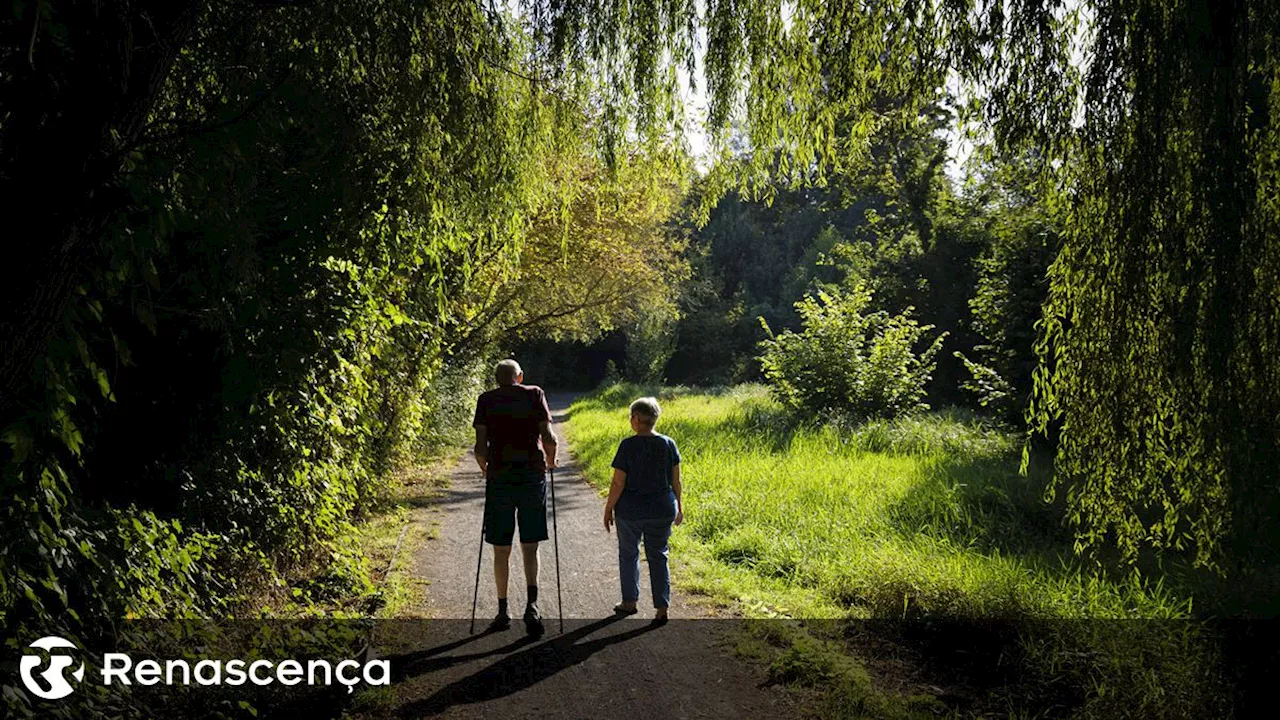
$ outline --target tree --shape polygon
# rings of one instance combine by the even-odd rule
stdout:
[[[692,281],[685,286],[681,298],[681,316],[675,328],[676,345],[665,372],[674,381],[718,384],[760,379],[756,358],[758,342],[764,338],[758,317],[780,329],[799,327],[794,305],[816,277],[834,281],[834,269],[819,266],[822,243],[833,242],[834,229],[829,231],[822,225],[833,218],[824,206],[824,194],[815,190],[779,192],[771,205],[747,200],[736,194],[727,195],[712,211],[706,225],[699,227],[690,221],[690,261],[693,268]],[[697,197],[687,203],[697,204]]]
[[[555,189],[552,198],[532,219],[528,237],[517,247],[495,247],[478,265],[475,286],[480,292],[464,307],[450,352],[464,354],[499,340],[508,343],[542,337],[588,341],[619,326],[637,323],[648,317],[674,312],[674,294],[689,270],[682,254],[684,243],[670,223],[687,180],[686,161],[664,154],[647,161],[639,157],[612,172],[592,156],[572,149],[550,159],[544,175]]]
[[[1201,566],[1224,568],[1276,550],[1269,528],[1280,505],[1280,389],[1274,357],[1280,333],[1280,298],[1274,293],[1280,256],[1275,203],[1280,132],[1275,83],[1280,7],[1262,0],[1096,0],[1073,9],[1055,0],[828,3],[712,3],[707,6],[709,114],[720,141],[740,106],[751,152],[713,174],[710,185],[769,195],[783,182],[819,182],[860,150],[886,116],[876,98],[900,98],[887,117],[914,117],[953,71],[976,89],[983,123],[1009,158],[1032,152],[1040,159],[1049,210],[1061,221],[1062,250],[1052,265],[1031,420],[1042,431],[1062,427],[1057,481],[1066,491],[1083,546],[1117,545],[1130,560],[1144,549],[1192,551]],[[614,23],[581,23],[591,4],[569,2],[546,20],[558,47],[603,48],[596,58],[620,58],[625,69],[653,76],[654,54],[637,53]],[[689,13],[689,3],[640,3],[632,11],[664,27]]]
[[[1060,235],[1057,222],[1050,214],[1044,200],[1035,193],[1033,157],[1019,162],[996,161],[984,163],[977,171],[977,182],[966,202],[976,230],[987,238],[987,250],[976,259],[978,274],[975,290],[969,302],[974,330],[981,338],[968,357],[961,351],[955,351],[972,376],[963,386],[975,395],[980,405],[1013,423],[1024,423],[1030,406],[1033,374],[1038,364],[1035,345],[1048,289],[1048,268],[1060,250]]]
[[[390,468],[442,436],[440,418],[459,419],[448,393],[467,386],[479,355],[449,356],[449,342],[486,286],[489,257],[519,257],[526,242],[550,258],[550,237],[580,239],[551,224],[562,198],[606,197],[611,175],[590,154],[594,110],[587,98],[537,75],[523,29],[469,2],[427,6],[405,0],[351,0],[342,3],[130,4],[24,4],[3,21],[5,123],[0,178],[16,200],[46,218],[5,311],[21,329],[5,337],[0,539],[0,624],[9,638],[36,631],[74,637],[125,615],[213,615],[261,588],[331,559],[332,542],[384,492]],[[606,221],[569,230],[604,230],[592,261],[602,265],[607,242],[656,241]],[[640,212],[633,185],[612,190],[627,213]],[[550,178],[547,169],[573,162],[590,172]],[[663,193],[641,195],[655,214]],[[617,157],[613,168],[624,175],[630,157]],[[146,93],[133,85],[145,68]]]
[[[754,361],[756,343],[763,338],[757,316],[776,328],[798,328],[799,319],[794,306],[808,291],[865,286],[874,290],[873,309],[897,313],[912,305],[923,322],[946,329],[949,347],[970,351],[976,340],[968,324],[968,301],[977,280],[971,262],[986,247],[987,235],[977,231],[959,205],[945,171],[946,145],[940,133],[951,115],[939,105],[931,105],[917,118],[883,124],[869,139],[862,157],[844,160],[841,170],[827,178],[827,188],[778,189],[768,203],[746,199],[735,192],[725,196],[710,212],[707,224],[692,231],[697,282],[685,294],[686,317],[679,323],[680,341],[670,366],[673,378],[720,382],[759,378]],[[937,402],[957,402],[964,399],[958,392],[959,361],[944,353],[930,384],[930,397]]]
[[[1280,150],[1280,87],[1275,84],[1280,13],[1274,3],[1250,2],[1106,2],[1094,6],[1094,60],[1085,79],[1084,126],[1062,138],[1074,141],[1045,159],[1062,159],[1062,192],[1052,199],[1064,218],[1062,251],[1052,266],[1033,407],[1036,427],[1063,426],[1056,469],[1084,543],[1116,543],[1128,559],[1147,549],[1193,552],[1197,563],[1231,572],[1276,552],[1275,516],[1280,507],[1280,363],[1274,361],[1280,338],[1280,207],[1276,204]]]

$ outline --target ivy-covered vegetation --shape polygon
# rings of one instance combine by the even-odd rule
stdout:
[[[15,4],[5,26],[8,46],[25,50],[5,57],[5,170],[5,193],[12,206],[46,219],[14,284],[5,360],[3,552],[0,556],[0,623],[12,644],[33,633],[78,634],[119,616],[233,616],[252,611],[257,598],[318,567],[355,561],[336,539],[384,494],[392,468],[456,446],[498,339],[534,334],[577,337],[671,301],[670,284],[682,274],[678,245],[658,242],[662,225],[685,180],[679,147],[664,143],[619,146],[611,169],[596,150],[601,119],[587,100],[589,87],[555,91],[528,73],[530,37],[520,25],[468,2],[444,7],[374,0],[329,4],[187,4],[180,13],[142,3],[114,5],[102,17],[80,3]],[[110,101],[120,114],[73,129],[65,116],[95,102],[75,93],[114,71],[127,75]],[[43,150],[50,163],[72,143],[108,168],[92,178],[75,166],[24,166]],[[49,197],[68,194],[49,216]]]

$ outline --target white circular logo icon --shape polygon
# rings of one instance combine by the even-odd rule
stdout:
[[[73,692],[74,688],[67,680],[64,671],[72,666],[74,661],[71,656],[64,654],[50,654],[50,666],[37,674],[35,670],[45,662],[40,655],[27,654],[22,657],[20,663],[21,677],[26,688],[38,697],[51,700],[65,697]],[[77,649],[74,644],[62,638],[54,636],[46,636],[32,643],[28,646],[48,652],[58,648],[66,648]],[[71,675],[78,683],[83,680],[85,664],[81,663]],[[42,678],[47,689],[35,680],[33,675]]]

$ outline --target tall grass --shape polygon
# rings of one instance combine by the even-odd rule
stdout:
[[[705,546],[716,560],[815,592],[817,601],[867,617],[897,617],[936,614],[951,616],[1069,618],[1175,618],[1185,616],[1188,608],[1157,586],[1135,582],[1114,582],[1083,567],[1071,552],[1071,537],[1060,525],[1057,508],[1042,501],[1043,478],[1018,475],[1019,442],[1006,432],[957,413],[927,415],[842,429],[831,426],[796,426],[759,385],[706,393],[617,385],[573,405],[570,423],[576,452],[592,482],[605,487],[616,443],[628,434],[626,405],[641,392],[657,392],[665,410],[658,430],[675,438],[682,452],[687,512],[683,534]]]
[[[844,427],[834,423],[798,424],[759,385],[707,390],[612,385],[580,400],[571,407],[570,431],[575,451],[589,479],[604,489],[615,445],[629,433],[626,405],[638,395],[656,394],[664,407],[658,430],[674,438],[682,451],[686,522],[673,539],[673,555],[683,563],[682,585],[736,602],[750,614],[774,617],[901,619],[937,618],[1052,622],[1020,651],[1048,676],[1074,675],[1076,684],[1086,686],[1082,707],[1094,707],[1119,685],[1175,713],[1203,705],[1204,698],[1171,702],[1169,683],[1196,684],[1196,663],[1183,656],[1152,662],[1149,648],[1125,660],[1105,620],[1175,620],[1190,617],[1190,602],[1139,576],[1113,577],[1078,560],[1059,508],[1043,500],[1044,473],[1018,474],[1021,441],[1004,430],[957,411]],[[1063,666],[1063,652],[1097,656],[1098,662]],[[1162,633],[1134,633],[1160,644]],[[1167,627],[1190,631],[1189,623],[1168,622]]]

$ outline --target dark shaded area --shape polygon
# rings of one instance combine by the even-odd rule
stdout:
[[[994,618],[938,618],[913,620],[807,621],[806,625],[815,635],[840,638],[843,647],[864,659],[869,667],[909,688],[934,696],[962,718],[1013,715],[1039,717],[1261,717],[1271,708],[1270,679],[1280,668],[1280,621],[1037,620]]]
[[[590,343],[575,341],[558,342],[546,339],[522,341],[510,348],[510,356],[520,362],[528,383],[563,390],[590,390],[601,384],[608,377],[610,361],[619,373],[626,373],[626,335],[619,331],[613,331]]]
[[[592,640],[580,642],[593,633],[621,620],[619,615],[594,622],[504,658],[479,672],[444,687],[426,699],[401,707],[397,713],[404,718],[440,714],[455,705],[476,703],[505,696],[530,687],[569,667],[582,663],[593,654],[609,646],[636,638],[659,627],[651,623],[639,625],[623,632]],[[431,671],[430,665],[410,665],[405,672],[410,675]]]
[[[841,276],[835,268],[818,266],[820,255],[831,251],[841,236],[827,227],[847,229],[858,222],[858,215],[868,207],[866,200],[840,208],[834,193],[811,190],[782,192],[772,205],[745,200],[730,193],[713,210],[707,225],[692,232],[689,253],[695,274],[684,290],[681,305],[683,315],[674,329],[676,337],[675,349],[666,366],[667,380],[673,383],[711,385],[761,380],[756,344],[767,336],[759,323],[762,317],[775,332],[797,327],[798,319],[793,307],[813,279],[832,283]]]
[[[929,695],[963,718],[1008,713],[1055,718],[1085,715],[1111,717],[1259,717],[1270,707],[1270,684],[1280,668],[1280,620],[1218,621],[944,619],[842,621],[826,620],[674,620],[664,626],[612,617],[592,621],[570,621],[566,632],[534,642],[517,631],[468,635],[466,620],[165,622],[139,621],[122,625],[120,637],[102,638],[75,654],[89,664],[85,679],[69,702],[100,710],[116,700],[102,693],[94,659],[104,652],[127,652],[135,664],[144,658],[201,660],[261,657],[269,659],[387,660],[391,667],[391,695],[360,683],[351,694],[341,685],[285,688],[276,683],[266,687],[126,687],[132,705],[168,718],[258,717],[431,716],[466,708],[468,715],[492,712],[509,702],[549,717],[579,717],[592,701],[606,714],[620,702],[651,702],[634,708],[662,716],[697,711],[690,701],[656,691],[682,677],[701,678],[702,668],[685,665],[692,656],[682,648],[701,646],[715,638],[760,637],[791,658],[771,671],[772,681],[813,685],[836,652],[884,676],[902,696]],[[798,632],[826,642],[790,645]],[[637,697],[636,684],[659,683]]]
[[[0,411],[7,420],[27,402],[41,372],[32,366],[45,353],[78,285],[86,280],[88,261],[98,255],[101,238],[111,217],[125,208],[130,199],[115,180],[127,159],[127,150],[135,147],[160,93],[160,86],[194,26],[197,3],[188,1],[142,0],[126,3],[16,3],[0,25],[0,113],[5,117],[0,138],[0,194],[7,206],[36,221],[24,224],[21,249],[7,256],[5,282],[0,283],[0,334],[6,341],[0,357]]]

